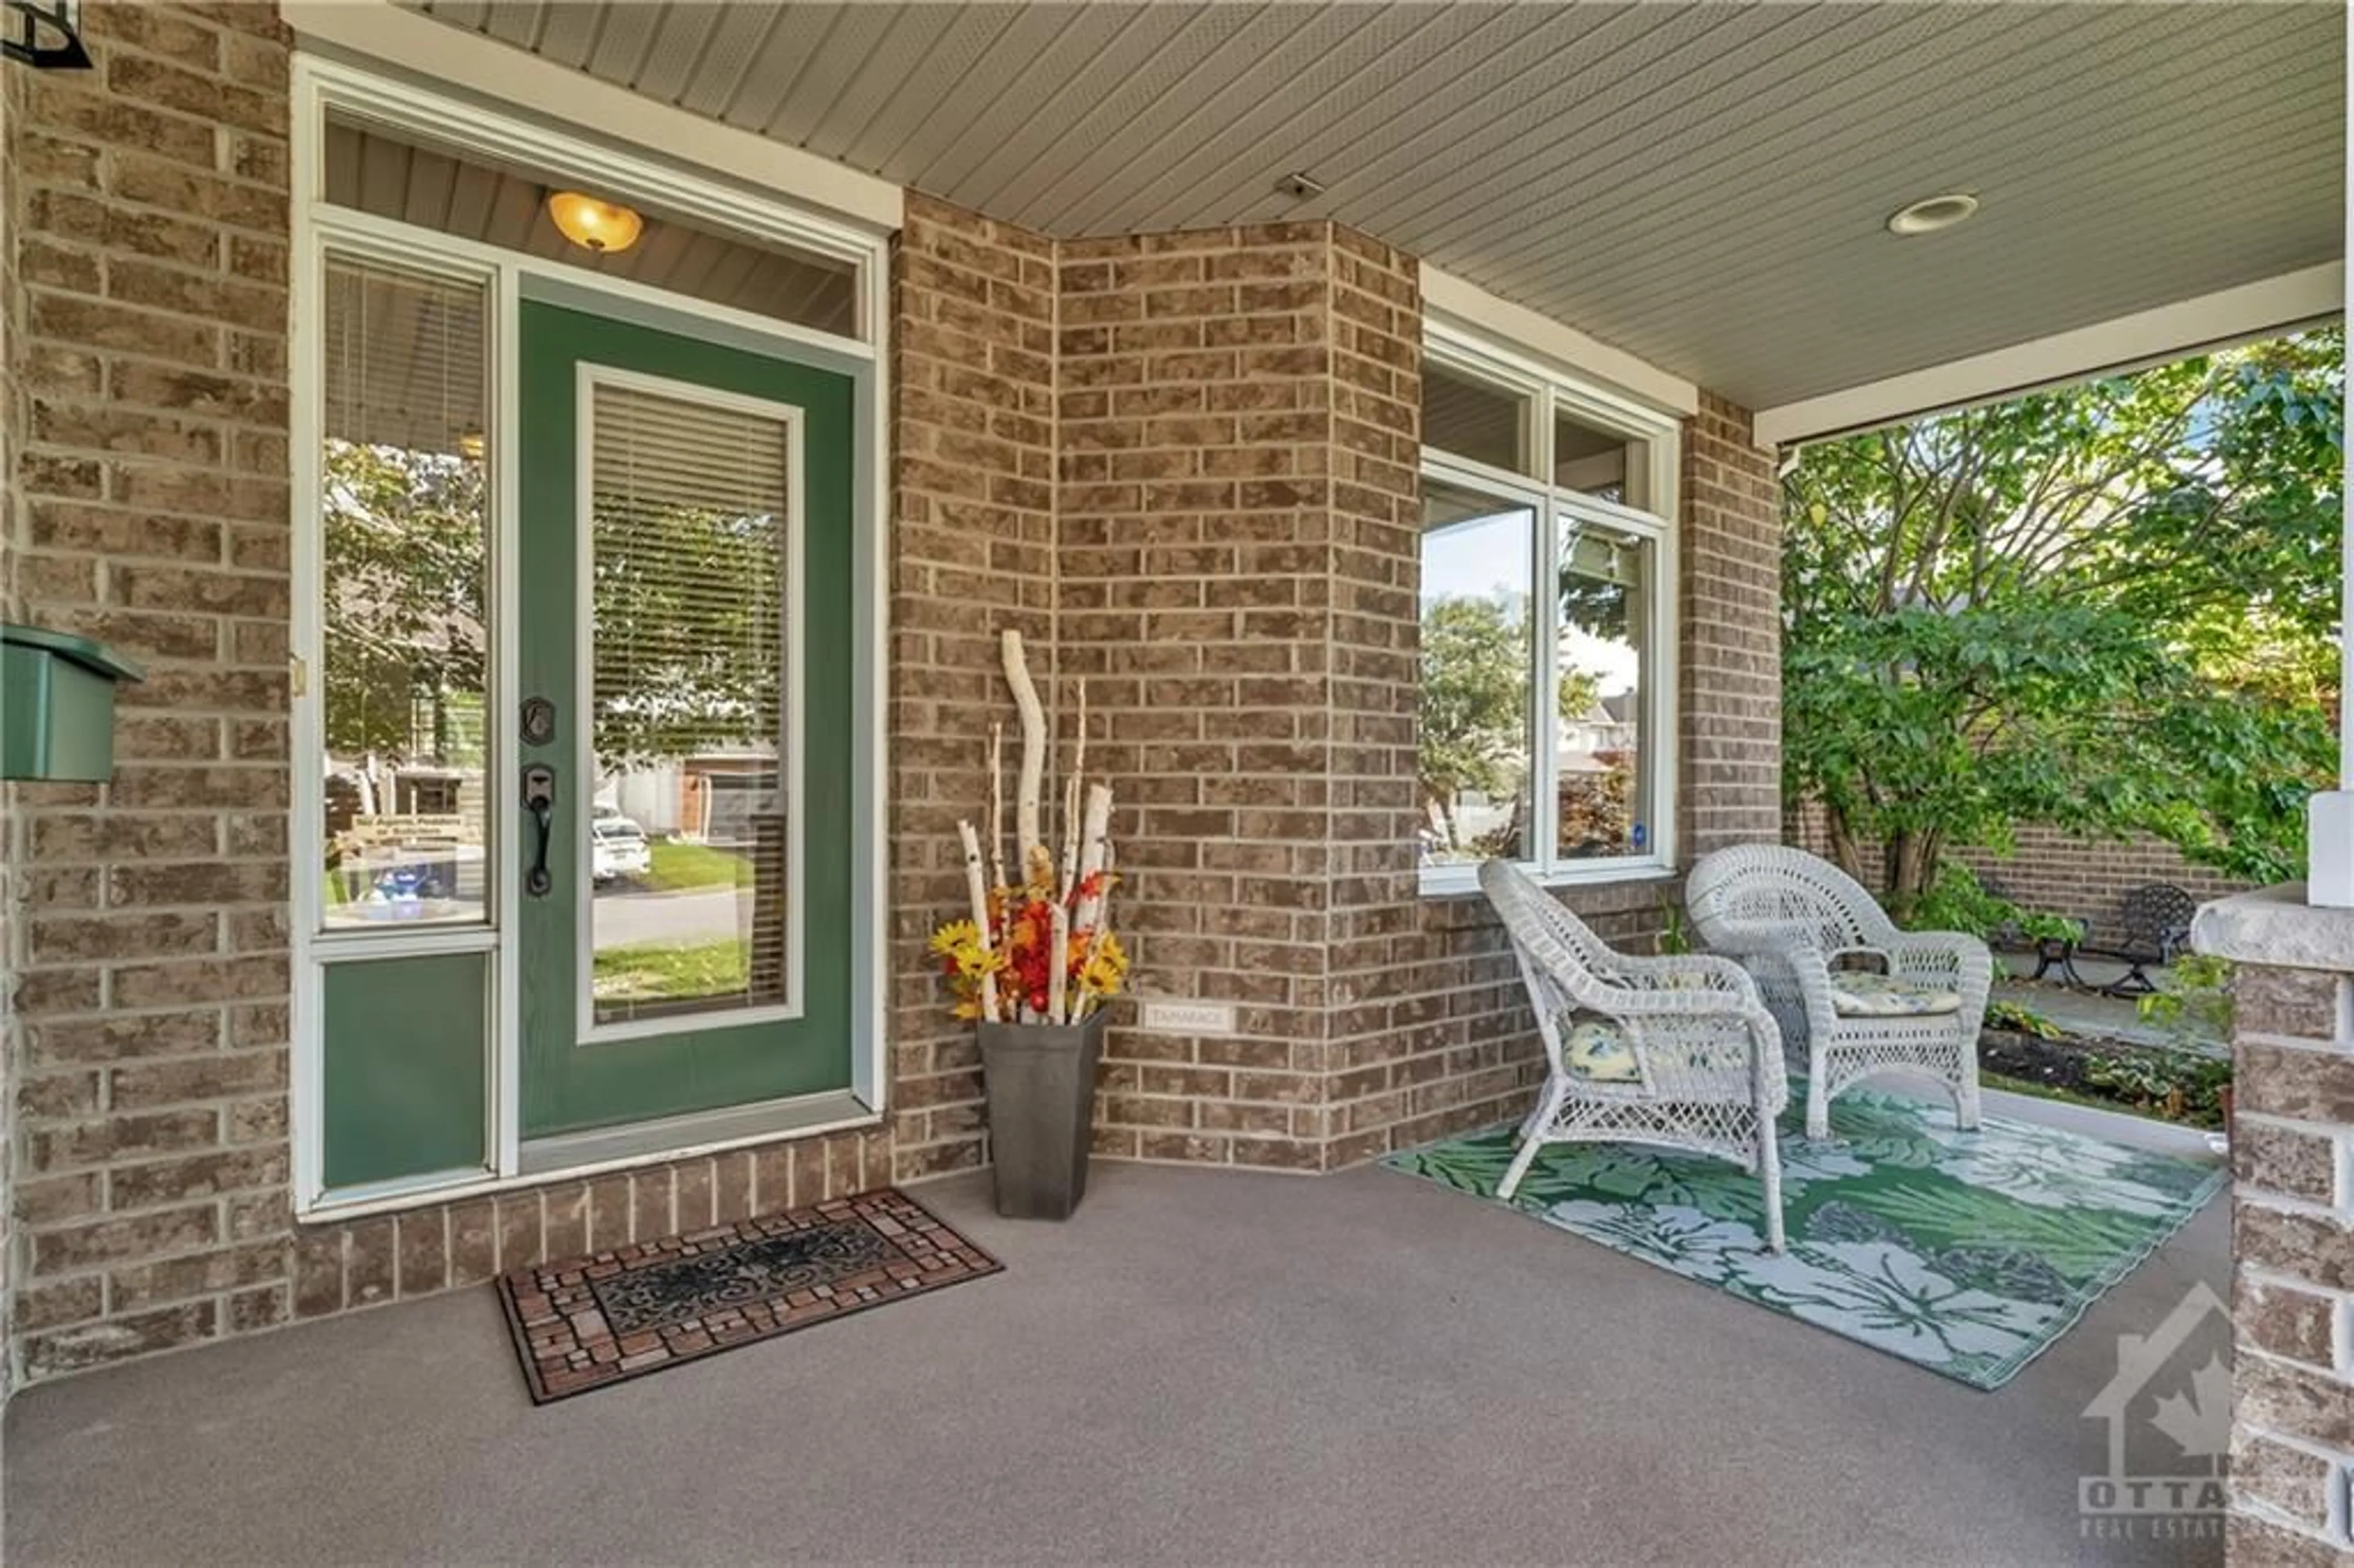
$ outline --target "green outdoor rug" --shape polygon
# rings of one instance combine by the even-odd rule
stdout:
[[[2182,1225],[2228,1179],[2220,1160],[2168,1156],[2067,1131],[1988,1117],[1978,1133],[1956,1131],[1947,1105],[1852,1092],[1833,1102],[1833,1141],[1813,1143],[1786,1129],[1781,1143],[1787,1252],[1778,1257],[1765,1249],[1762,1185],[1733,1162],[1633,1145],[1555,1145],[1539,1157],[1509,1205],[1545,1223],[1987,1391],[2001,1386],[2073,1324],[2092,1303]],[[1384,1165],[1492,1201],[1516,1149],[1509,1124],[1392,1155]],[[1805,1090],[1794,1086],[1790,1117],[1800,1117]]]

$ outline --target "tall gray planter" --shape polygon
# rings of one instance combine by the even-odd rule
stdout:
[[[1093,1094],[1107,1016],[1099,1012],[1077,1025],[981,1022],[978,1027],[984,1074],[998,1213],[1010,1218],[1067,1219],[1084,1195],[1091,1142]]]

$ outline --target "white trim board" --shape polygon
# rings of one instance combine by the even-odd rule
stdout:
[[[769,138],[726,125],[575,71],[476,33],[410,12],[386,0],[283,0],[280,11],[302,45],[364,58],[418,79],[464,90],[535,118],[558,120],[588,135],[617,138],[659,153],[667,161],[727,176],[881,231],[896,231],[904,222],[905,194],[899,185]]]
[[[2095,376],[2127,371],[2272,334],[2342,314],[2345,299],[2345,265],[2342,260],[2197,297],[1755,413],[1754,440],[1765,449],[1865,431],[1931,414],[1991,402]]]
[[[1485,341],[1509,344],[1549,361],[1577,379],[1599,381],[1655,409],[1688,418],[1698,411],[1700,389],[1694,383],[1528,308],[1497,296],[1425,260],[1420,265],[1420,286],[1426,315],[1450,319]]]

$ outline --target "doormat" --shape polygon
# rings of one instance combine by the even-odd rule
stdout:
[[[1002,1265],[905,1194],[886,1187],[841,1200],[518,1270],[495,1282],[533,1402],[541,1404],[1000,1271]]]
[[[1984,1116],[1981,1130],[1958,1132],[1944,1105],[1861,1091],[1840,1096],[1829,1108],[1834,1141],[1796,1137],[1806,1086],[1797,1082],[1780,1150],[1787,1252],[1776,1256],[1765,1246],[1762,1184],[1744,1169],[1723,1160],[1628,1144],[1557,1144],[1540,1153],[1508,1205],[1539,1221],[1985,1391],[2001,1387],[2199,1211],[2229,1180],[2217,1160],[2161,1153],[2052,1127]],[[1508,1124],[1387,1156],[1382,1164],[1493,1202],[1516,1145]]]

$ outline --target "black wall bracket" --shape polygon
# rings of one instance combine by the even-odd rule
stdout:
[[[40,69],[89,69],[93,63],[80,37],[81,0],[0,0],[0,56]]]

